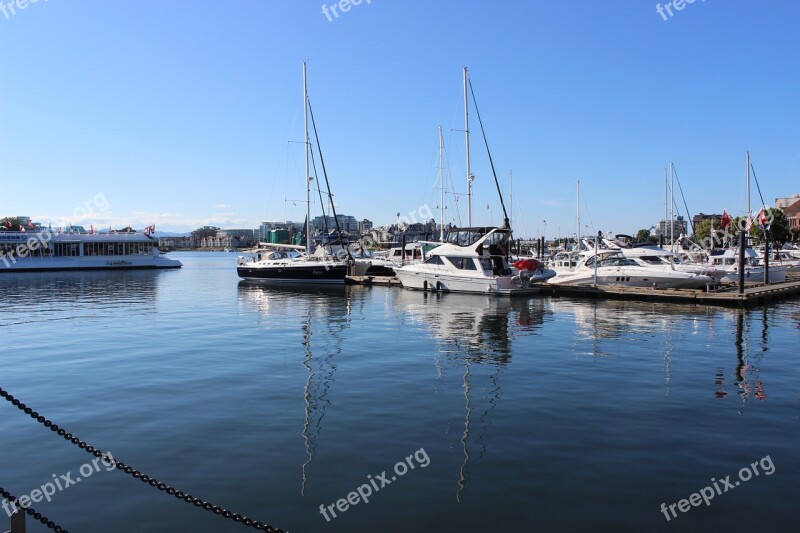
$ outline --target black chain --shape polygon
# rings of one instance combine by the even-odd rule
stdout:
[[[120,461],[113,460],[116,468],[147,484],[195,506],[232,520],[243,525],[271,533],[287,533],[283,530],[275,528],[226,509],[217,506],[179,490],[169,485],[143,473]],[[22,411],[46,427],[87,452],[98,458],[106,456],[104,452],[88,444],[49,420],[20,401],[0,387],[0,395]],[[65,531],[54,524],[50,526],[51,522],[42,522],[58,531]],[[44,517],[39,518],[28,509],[27,512],[41,521]]]
[[[25,507],[20,504],[17,498],[7,491],[2,487],[0,487],[0,494],[4,498],[8,500],[14,505],[22,509],[29,515],[40,522],[44,525],[58,533],[68,533],[68,531],[47,518],[47,517],[36,511],[30,507]]]

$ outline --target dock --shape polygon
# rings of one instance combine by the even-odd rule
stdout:
[[[740,294],[737,286],[728,286],[713,290],[659,289],[650,288],[622,287],[566,286],[547,285],[542,289],[541,294],[559,297],[600,298],[687,303],[694,303],[704,305],[717,305],[733,307],[750,307],[763,305],[785,299],[796,297],[800,295],[800,280],[795,280],[766,285],[762,283],[749,283],[745,285],[744,292]]]
[[[514,295],[537,295],[560,297],[621,299],[645,301],[658,301],[678,303],[693,303],[703,305],[716,305],[732,307],[750,307],[763,305],[800,296],[800,276],[792,275],[784,282],[766,285],[762,283],[746,283],[743,294],[739,293],[737,286],[733,285],[707,290],[665,289],[630,287],[559,286],[545,283],[533,286],[529,290]],[[346,284],[373,286],[402,287],[401,283],[396,277],[382,276],[347,276]]]

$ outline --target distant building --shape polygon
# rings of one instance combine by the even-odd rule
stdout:
[[[695,226],[700,222],[704,220],[710,220],[718,222],[721,222],[722,218],[722,215],[716,214],[707,215],[707,214],[700,213],[693,216],[692,221]]]
[[[800,229],[800,196],[796,197],[794,202],[781,209],[782,210],[787,219],[787,224],[789,229]]]
[[[672,221],[672,234],[676,239],[682,234],[687,236],[687,224],[682,216],[677,216],[675,220]],[[660,220],[657,225],[655,231],[655,235],[658,239],[662,234],[665,238],[669,238],[670,234],[670,225],[669,221]]]
[[[290,234],[294,235],[299,232],[302,232],[305,224],[304,222],[294,222],[290,221],[280,222],[271,222],[265,221],[260,224],[258,232],[258,237],[261,242],[269,242],[269,231],[276,229],[286,229],[290,230]]]
[[[336,219],[330,215],[322,216],[318,216],[313,219],[311,225],[313,230],[321,231],[325,231],[326,227],[328,232],[336,231],[337,222],[338,220],[339,229],[343,232],[354,234],[359,233],[359,223],[355,217],[341,214],[337,214]]]
[[[367,219],[364,219],[358,223],[358,233],[361,235],[369,234],[373,228],[373,222]]]
[[[779,209],[783,210],[800,200],[800,194],[795,194],[794,196],[785,198],[776,198],[775,203],[775,207]]]
[[[192,249],[197,247],[197,243],[192,236],[175,236],[171,237],[159,237],[159,247],[161,248],[174,250],[177,249]]]

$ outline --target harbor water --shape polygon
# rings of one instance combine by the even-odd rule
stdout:
[[[291,532],[509,531],[798,531],[800,518],[800,301],[749,310],[672,304],[531,297],[509,299],[356,286],[307,290],[272,288],[238,280],[233,253],[173,253],[185,266],[174,271],[7,274],[0,276],[0,386],[71,433],[150,476],[221,507]],[[20,497],[66,474],[82,478],[32,507],[71,532],[146,531],[236,532],[254,530],[185,503],[114,469],[80,470],[93,457],[0,399],[0,486]],[[704,502],[679,505],[707,488]],[[48,530],[29,518],[28,532]],[[0,531],[7,529],[8,515],[0,511]]]

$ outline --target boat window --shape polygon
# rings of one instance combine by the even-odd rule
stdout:
[[[492,270],[492,264],[489,258],[481,258],[479,260],[481,267],[484,271],[488,271],[491,272]]]
[[[641,256],[640,259],[645,262],[649,264],[658,265],[662,263],[661,259],[657,256]]]
[[[477,270],[473,258],[455,257],[447,257],[446,259],[456,267],[456,268],[464,270]]]
[[[434,255],[425,261],[425,264],[438,265],[442,265],[443,263],[440,256],[436,255]]]

